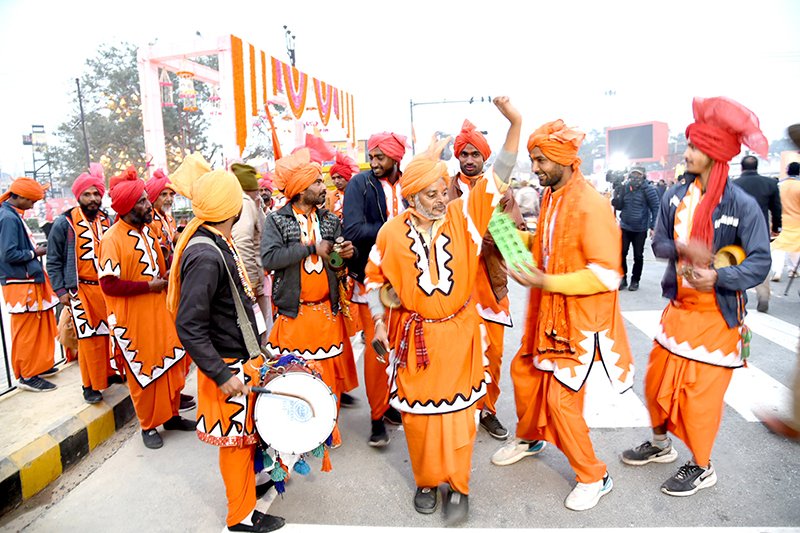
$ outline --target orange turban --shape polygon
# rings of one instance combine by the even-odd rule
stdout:
[[[460,134],[455,138],[454,145],[454,153],[457,157],[467,144],[471,144],[480,152],[485,162],[492,153],[488,143],[484,136],[470,121],[465,119]]]
[[[238,179],[233,173],[223,170],[216,170],[200,175],[188,173],[183,173],[181,194],[191,199],[193,212],[196,216],[189,223],[181,234],[176,247],[168,287],[168,308],[173,314],[177,311],[180,295],[181,280],[180,273],[182,255],[189,240],[204,222],[223,222],[238,215],[241,211],[243,202],[243,191]],[[201,161],[207,165],[200,155],[196,153],[197,157],[192,165],[197,168],[196,163]]]
[[[110,179],[110,189],[109,194],[112,201],[111,206],[113,210],[121,216],[125,215],[131,211],[137,202],[141,199],[142,195],[145,190],[145,182],[137,177],[137,172],[134,166],[130,165],[126,170]]]
[[[7,201],[12,193],[24,198],[34,201],[38,201],[44,198],[44,193],[49,187],[49,185],[41,185],[33,179],[21,177],[12,182],[7,192],[0,196],[0,202]]]
[[[579,168],[582,162],[577,156],[578,150],[585,137],[585,134],[566,126],[561,119],[545,124],[536,130],[529,138],[527,145],[529,154],[534,147],[538,146],[546,157],[552,161],[565,166],[570,166],[574,169]]]
[[[166,189],[171,189],[170,185],[170,181],[167,175],[160,169],[159,169],[154,172],[152,177],[146,182],[145,187],[150,202],[154,203],[161,193]]]
[[[407,146],[407,136],[389,132],[380,132],[372,135],[367,142],[368,152],[372,152],[376,148],[380,148],[383,153],[399,164],[404,157]]]
[[[183,196],[191,199],[191,186],[203,175],[213,170],[209,164],[198,151],[185,157],[183,161],[176,171],[171,176],[171,181],[172,189]]]
[[[447,137],[437,142],[433,139],[431,144],[427,150],[415,156],[406,168],[400,179],[401,193],[406,200],[442,178],[447,182],[449,177],[447,166],[444,161],[440,161],[440,154],[451,138]]]
[[[74,182],[71,189],[76,199],[80,197],[83,192],[94,186],[98,189],[99,194],[103,196],[105,192],[105,182],[102,165],[95,163],[90,163],[88,173],[82,173]]]
[[[349,181],[353,175],[359,171],[359,168],[355,160],[337,151],[336,156],[336,162],[330,167],[329,172],[331,177],[335,174],[342,176],[345,180]]]
[[[321,164],[311,161],[311,153],[309,148],[301,147],[288,156],[283,157],[276,162],[276,187],[281,190],[289,201],[295,196],[305,190],[317,180],[322,175]]]

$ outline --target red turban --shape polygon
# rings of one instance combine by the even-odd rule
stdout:
[[[44,198],[44,193],[49,187],[49,185],[42,185],[30,178],[20,177],[13,181],[12,182],[7,192],[0,196],[0,202],[7,201],[12,193],[24,198],[34,201],[38,201]]]
[[[308,149],[311,162],[322,164],[324,162],[329,161],[333,161],[337,152],[336,148],[319,137],[310,134],[306,134],[304,145],[296,147],[292,152],[292,154],[304,148]]]
[[[470,121],[465,119],[460,134],[455,138],[454,145],[454,153],[457,157],[467,144],[471,144],[480,152],[485,162],[492,153],[488,143],[483,135]]]
[[[258,182],[260,188],[265,188],[274,193],[274,186],[273,181],[275,177],[275,174],[269,171],[265,171],[262,178]]]
[[[565,166],[570,166],[575,170],[580,167],[582,161],[577,156],[578,150],[585,137],[585,134],[566,126],[561,119],[545,124],[532,133],[528,140],[527,147],[529,154],[537,145],[546,157],[552,161]]]
[[[145,189],[145,182],[137,177],[137,173],[135,168],[132,164],[126,170],[110,179],[110,189],[109,194],[112,201],[111,206],[113,210],[121,216],[128,214],[139,200],[140,200]]]
[[[72,192],[76,199],[80,197],[85,191],[92,187],[96,187],[102,197],[105,193],[105,182],[102,165],[95,163],[90,163],[88,173],[82,173],[74,182],[72,186]]]
[[[344,154],[337,151],[336,156],[336,162],[329,168],[329,173],[331,177],[335,174],[342,176],[345,180],[349,181],[353,175],[359,171],[359,168],[355,160]]]
[[[401,193],[406,200],[442,178],[448,181],[448,172],[447,165],[440,158],[440,154],[451,138],[447,137],[439,141],[432,140],[431,144],[427,150],[415,156],[406,168],[400,179]]]
[[[706,98],[694,97],[693,102],[693,111],[695,122],[686,128],[686,137],[695,147],[714,161],[704,196],[697,208],[692,225],[692,237],[711,246],[713,241],[712,213],[720,201],[727,179],[729,168],[728,162],[741,151],[741,143],[745,144],[764,158],[768,156],[768,141],[760,130],[759,121],[754,113],[734,100],[724,97]]]
[[[167,175],[160,169],[159,169],[154,172],[152,177],[145,183],[145,189],[148,195],[148,200],[152,203],[154,203],[161,193],[166,189],[171,189],[171,183]]]
[[[384,154],[392,159],[399,164],[404,157],[407,146],[407,137],[403,135],[387,132],[373,134],[367,142],[368,152],[372,152],[376,147],[381,149]]]
[[[283,157],[276,162],[276,184],[279,190],[282,190],[289,201],[296,195],[304,191],[316,181],[322,175],[321,166],[319,163],[311,161],[311,153],[309,149],[304,146],[295,150],[291,155]]]

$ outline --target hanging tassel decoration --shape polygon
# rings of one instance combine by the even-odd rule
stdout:
[[[329,435],[325,442],[326,447],[330,447],[332,445],[333,441],[333,433],[330,435]],[[326,451],[327,453],[327,450]]]
[[[285,467],[279,458],[275,468],[271,471],[270,476],[274,483],[275,488],[277,493],[281,495],[285,492],[285,481],[288,477],[288,469]]]
[[[324,446],[325,445],[321,444],[315,448],[312,452],[312,455],[317,458],[319,458],[323,457],[324,453]]]
[[[295,464],[293,470],[299,474],[304,476],[310,473],[310,467],[307,462],[305,462],[302,456]]]
[[[332,441],[333,445],[339,446],[342,442],[339,429],[338,427],[338,423],[336,423],[333,430],[332,435],[331,433]]]
[[[323,472],[330,472],[332,469],[331,461],[330,460],[329,453],[327,448],[325,448],[323,462],[321,470]]]

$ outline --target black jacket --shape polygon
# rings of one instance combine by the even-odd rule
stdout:
[[[768,212],[772,212],[772,231],[777,234],[782,226],[782,207],[779,189],[777,180],[759,175],[755,170],[745,170],[740,177],[732,182],[754,198],[758,203],[769,228],[769,216]]]
[[[45,280],[45,274],[41,263],[36,256],[35,249],[28,235],[23,219],[13,206],[8,202],[3,202],[0,206],[0,285],[6,285],[10,282],[21,282],[43,284]]]
[[[186,249],[181,260],[181,296],[176,318],[176,329],[183,347],[204,374],[221,386],[233,375],[222,358],[231,358],[245,361],[249,359],[247,348],[238,323],[237,315],[227,273],[218,251],[205,244],[198,244]],[[201,227],[191,239],[201,235],[215,240],[239,289],[239,295],[257,338],[255,316],[251,302],[238,279],[236,265],[227,245],[222,238]]]
[[[263,231],[260,250],[263,266],[266,270],[274,270],[272,293],[272,300],[279,313],[295,319],[299,312],[301,287],[301,270],[303,260],[316,252],[315,246],[302,244],[300,226],[294,214],[292,203],[290,202],[283,207],[267,216]],[[325,209],[318,209],[317,213],[322,239],[333,243],[337,237],[342,236],[342,226],[339,217]],[[324,265],[328,278],[332,312],[337,315],[339,309],[339,292],[336,274],[325,261]]]
[[[378,231],[387,220],[386,205],[386,198],[380,180],[374,174],[372,170],[368,170],[355,175],[348,184],[343,203],[343,232],[345,239],[352,242],[359,255],[348,262],[349,274],[356,280],[363,283],[364,279],[364,271],[370,251],[375,243]],[[406,208],[408,203],[403,199],[403,203]]]
[[[620,229],[635,232],[640,232],[655,228],[655,223],[658,217],[659,197],[655,188],[646,179],[639,188],[633,189],[629,184],[620,187],[612,200],[613,207],[620,212]]]
[[[52,288],[59,297],[69,290],[77,291],[78,287],[77,258],[75,252],[75,222],[72,218],[72,209],[69,209],[56,219],[48,236],[47,257],[46,267]],[[100,209],[97,216],[108,220],[110,226],[111,221],[106,213]],[[95,250],[98,255],[100,250]]]

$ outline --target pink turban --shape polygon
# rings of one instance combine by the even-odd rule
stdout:
[[[534,147],[538,146],[546,157],[552,161],[565,166],[571,166],[574,170],[580,167],[582,161],[577,156],[578,150],[585,137],[585,134],[566,126],[561,119],[544,124],[529,137],[527,145],[528,152],[532,151]]]
[[[161,169],[157,169],[152,176],[145,184],[145,189],[148,195],[148,200],[152,203],[154,203],[161,193],[166,189],[172,189],[170,180],[166,174]]]
[[[85,191],[92,187],[96,187],[101,196],[105,194],[105,183],[102,164],[94,163],[90,163],[88,173],[82,173],[74,182],[72,186],[72,192],[76,199],[80,197]]]
[[[282,190],[289,201],[296,195],[304,191],[316,181],[322,175],[321,164],[311,161],[311,153],[308,148],[302,147],[294,151],[291,155],[283,157],[276,162],[276,184],[279,190]]]
[[[399,164],[404,157],[407,146],[407,137],[403,135],[387,132],[373,134],[367,142],[368,152],[372,152],[376,148],[380,148],[383,153]]]
[[[338,151],[336,154],[336,162],[330,167],[329,172],[331,177],[335,174],[339,175],[349,182],[352,176],[360,170],[356,162],[351,158]]]
[[[485,162],[492,153],[488,143],[484,136],[470,121],[465,119],[460,134],[455,138],[454,145],[454,153],[457,157],[467,144],[471,144],[480,152]]]
[[[273,181],[275,177],[275,174],[269,171],[265,171],[262,178],[258,180],[259,188],[265,188],[274,193],[274,186]]]
[[[121,216],[128,214],[140,199],[145,190],[145,182],[137,177],[137,173],[135,168],[132,164],[126,170],[110,179],[110,189],[109,193],[112,201],[111,208]]]

